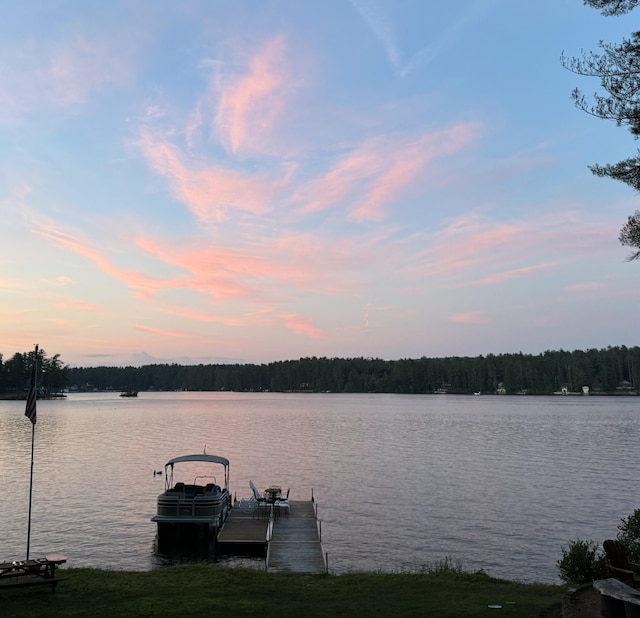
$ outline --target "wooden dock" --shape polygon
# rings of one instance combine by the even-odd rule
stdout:
[[[217,537],[218,550],[222,553],[235,553],[246,554],[265,553],[272,525],[271,521],[265,518],[256,516],[251,512],[246,512],[239,508],[232,508]]]
[[[231,509],[230,513],[217,536],[217,545],[220,553],[247,555],[263,555],[265,559],[265,569],[270,572],[326,573],[325,559],[321,543],[316,512],[316,505],[313,499],[308,501],[290,501],[289,517],[284,511],[266,518],[237,506]]]
[[[282,513],[274,519],[271,538],[268,544],[266,560],[266,571],[271,572],[326,573],[326,565],[319,532],[315,506],[315,501],[310,501],[290,501],[290,509],[289,518]]]

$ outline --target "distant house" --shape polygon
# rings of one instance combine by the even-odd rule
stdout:
[[[632,383],[626,380],[622,380],[616,388],[616,394],[620,394],[637,395],[637,390],[634,388]]]

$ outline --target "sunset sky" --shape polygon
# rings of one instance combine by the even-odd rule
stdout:
[[[622,18],[605,17],[579,0],[199,0],[22,0],[0,8],[0,351],[6,357],[39,346],[71,366],[219,362],[259,363],[310,356],[401,358],[457,356],[640,345],[636,329],[640,291],[640,263],[625,261],[631,250],[618,244],[619,227],[639,206],[638,196],[627,186],[591,175],[587,165],[613,163],[637,153],[638,145],[626,130],[576,110],[569,95],[576,85],[590,96],[599,84],[563,69],[559,57],[596,49],[600,40],[616,43],[637,28],[638,11]]]

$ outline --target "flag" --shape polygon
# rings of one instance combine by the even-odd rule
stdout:
[[[36,422],[36,401],[37,397],[36,386],[36,380],[35,365],[33,365],[32,368],[30,388],[28,394],[25,412],[25,416],[27,416],[34,426]]]

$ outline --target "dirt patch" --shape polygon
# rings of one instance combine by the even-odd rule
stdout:
[[[601,618],[601,604],[599,591],[594,588],[590,584],[579,588],[572,592],[565,595],[562,606],[562,618]]]

